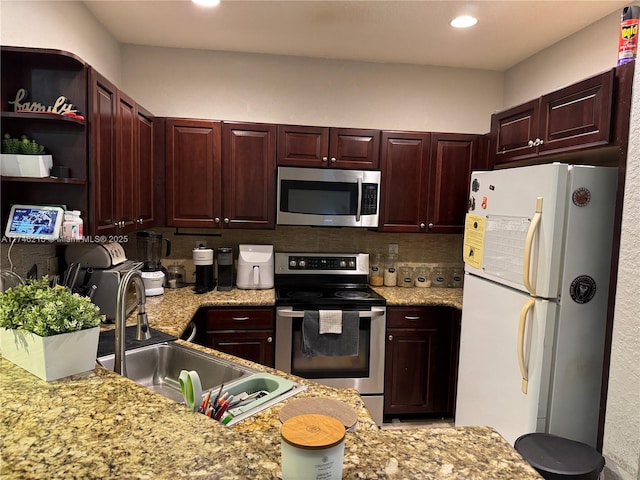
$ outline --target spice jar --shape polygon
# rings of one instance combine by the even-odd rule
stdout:
[[[398,278],[397,285],[404,287],[413,287],[413,277],[412,275],[413,271],[411,267],[406,266],[398,267]]]
[[[453,288],[462,288],[464,280],[464,271],[461,267],[456,267],[451,270],[451,279],[450,286]]]
[[[397,286],[397,255],[390,254],[385,257],[384,286]]]
[[[444,288],[448,287],[448,282],[446,268],[438,266],[433,268],[431,278],[433,288],[434,287]]]
[[[383,257],[380,253],[369,254],[370,256],[369,284],[372,286],[383,286],[384,282],[384,272]]]
[[[419,288],[424,288],[431,287],[431,277],[430,279],[431,272],[429,267],[421,266],[416,268],[414,275],[414,285]]]

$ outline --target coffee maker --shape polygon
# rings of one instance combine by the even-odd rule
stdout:
[[[195,293],[205,293],[214,289],[216,284],[214,278],[214,250],[204,247],[198,247],[193,250],[193,261],[195,268],[195,285],[194,289]]]
[[[233,273],[233,252],[232,248],[226,247],[219,247],[217,251],[218,279],[218,291],[232,291],[234,274]]]
[[[137,238],[137,256],[143,264],[141,275],[145,288],[145,294],[148,296],[155,296],[164,294],[165,273],[166,271],[160,262],[163,255],[163,243],[166,243],[166,249],[165,256],[169,256],[171,252],[171,244],[169,240],[163,237],[162,233],[150,231],[141,231],[136,234]]]

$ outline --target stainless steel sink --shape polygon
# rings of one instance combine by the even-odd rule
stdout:
[[[127,377],[135,382],[179,403],[184,403],[178,379],[182,370],[195,370],[200,378],[203,392],[211,390],[217,391],[224,383],[223,391],[233,395],[243,392],[250,394],[260,390],[268,393],[256,401],[234,412],[234,418],[227,424],[230,426],[306,389],[305,386],[278,376],[262,373],[257,370],[219,358],[171,341],[133,349],[126,352]],[[97,359],[98,363],[109,370],[114,370],[115,354],[102,356]]]
[[[234,380],[248,376],[258,371],[241,365],[232,363],[173,342],[167,342],[126,351],[127,377],[139,384],[178,402],[183,401],[178,378],[182,370],[197,370],[204,391],[223,384],[227,384]],[[110,370],[114,369],[115,354],[97,358],[97,360],[102,366]]]

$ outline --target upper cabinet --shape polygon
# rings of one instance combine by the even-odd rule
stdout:
[[[462,232],[466,213],[470,174],[472,170],[487,168],[487,162],[480,145],[484,140],[482,136],[462,134],[408,132],[384,132],[382,134],[381,168],[382,174],[382,193],[380,231],[403,232],[458,233]]]
[[[275,216],[276,126],[271,124],[249,123],[229,123],[225,122],[222,129],[223,145],[222,177],[223,183],[223,222],[225,228],[275,228]]]
[[[494,165],[544,155],[563,153],[581,149],[607,145],[611,137],[614,74],[616,70],[610,70],[508,110],[494,114],[491,120],[491,160]]]
[[[9,133],[14,139],[25,135],[46,148],[44,154],[52,154],[53,166],[68,167],[69,178],[2,177],[2,225],[4,226],[11,203],[66,205],[67,209],[80,210],[86,226],[90,224],[88,213],[88,200],[87,123],[87,75],[88,67],[82,60],[70,53],[57,50],[15,47],[2,47],[0,62],[2,66],[1,98],[0,102],[2,135]],[[53,113],[39,113],[31,111],[18,111],[27,109],[26,104],[36,102],[45,107],[70,103],[82,118],[65,116]]]
[[[178,227],[251,228],[275,228],[275,210],[276,126],[267,124],[237,123],[225,123],[213,121],[178,119],[166,119],[166,169],[167,225]]]
[[[336,128],[287,125],[278,125],[278,143],[277,164],[284,166],[303,166],[321,168],[365,169],[377,170],[379,166],[380,131],[368,129]]]
[[[166,160],[166,225],[177,227],[216,227],[220,225],[221,195],[221,122],[172,118],[166,120],[165,130],[166,140],[165,156]]]
[[[120,90],[112,83],[92,68],[90,74],[90,101],[91,121],[90,136],[91,140],[90,167],[93,188],[91,192],[90,213],[93,220],[92,232],[97,235],[122,234],[157,225],[157,212],[158,208],[156,186],[160,172],[158,165],[162,157],[156,155],[154,140],[156,123],[153,115]]]

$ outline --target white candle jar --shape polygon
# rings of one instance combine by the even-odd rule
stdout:
[[[341,421],[329,416],[318,414],[306,414],[293,417],[284,422],[281,428],[281,446],[282,480],[340,480],[342,476],[344,453],[345,428]]]

